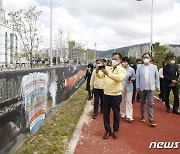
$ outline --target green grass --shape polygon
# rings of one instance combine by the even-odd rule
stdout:
[[[33,153],[42,154],[47,154],[56,153],[60,154],[65,152],[67,148],[69,142],[73,135],[73,133],[75,129],[79,119],[82,114],[82,113],[87,101],[87,94],[85,90],[85,85],[83,85],[77,92],[73,97],[72,97],[65,103],[53,114],[51,118],[47,119],[38,132],[34,135],[27,135],[27,138],[23,145],[16,151],[16,154],[23,154],[27,153],[29,154]]]

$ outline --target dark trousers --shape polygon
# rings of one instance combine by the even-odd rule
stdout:
[[[98,114],[99,103],[99,99],[100,97],[101,105],[101,112],[103,112],[103,96],[104,94],[103,89],[94,89],[94,114]]]
[[[160,78],[160,91],[161,91],[159,95],[159,97],[164,103],[165,99],[164,88],[164,78]]]
[[[172,86],[174,87],[166,86],[164,88],[165,97],[165,101],[166,107],[168,110],[170,108],[169,101],[169,97],[171,89],[172,89],[174,97],[174,101],[173,108],[174,111],[178,111],[179,105],[179,97],[178,86]]]
[[[138,103],[140,100],[140,96],[138,92],[136,96],[136,81],[133,81],[133,90],[132,103],[134,103],[137,99]],[[136,98],[135,99],[135,97],[136,97]]]
[[[120,105],[122,98],[122,96],[121,95],[117,96],[114,96],[104,95],[103,111],[104,125],[106,132],[111,132],[110,119],[110,109],[112,108],[114,118],[113,127],[113,131],[119,131],[120,117]]]

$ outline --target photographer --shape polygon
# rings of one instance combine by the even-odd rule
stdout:
[[[126,74],[126,70],[121,66],[122,57],[120,53],[113,53],[112,58],[112,66],[107,66],[106,69],[102,69],[102,71],[99,71],[98,67],[96,70],[97,76],[101,78],[105,78],[104,93],[103,112],[104,121],[104,125],[106,132],[103,137],[103,139],[108,139],[112,132],[110,125],[110,111],[112,107],[112,109],[114,118],[113,129],[113,138],[116,139],[118,138],[119,125],[120,121],[120,105],[122,98],[122,87],[124,79]]]
[[[88,96],[89,96],[88,100],[91,100],[92,96],[92,93],[90,89],[90,82],[93,70],[93,64],[91,63],[89,63],[87,69],[85,76],[86,84],[86,91],[88,91]]]
[[[129,66],[130,61],[128,57],[124,57],[122,61],[122,65],[126,70],[127,71],[125,79],[123,85],[122,101],[121,106],[121,117],[123,118],[127,117],[126,118],[128,122],[132,122],[133,120],[133,112],[132,103],[133,87],[133,81],[135,81],[135,72],[133,68]]]
[[[104,83],[104,79],[102,79],[96,76],[96,70],[94,70],[91,77],[90,83],[91,91],[95,92],[94,93],[94,112],[93,119],[96,119],[98,115],[99,102],[99,98],[100,98],[101,104],[101,112],[103,112],[103,97],[104,93],[103,91]],[[101,59],[97,59],[96,62],[96,67],[97,69],[101,69],[105,68],[104,64],[103,66],[102,63]]]

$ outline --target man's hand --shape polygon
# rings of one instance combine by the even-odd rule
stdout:
[[[178,82],[176,80],[172,80],[172,83],[175,84]]]
[[[108,75],[108,71],[106,69],[102,69],[102,72],[106,75]]]
[[[137,87],[136,92],[139,93],[140,91],[139,87],[138,89]]]
[[[156,88],[156,90],[159,94],[160,92],[160,88]]]
[[[97,66],[96,68],[96,73],[100,72],[99,71],[99,68]]]

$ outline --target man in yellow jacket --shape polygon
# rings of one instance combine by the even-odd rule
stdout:
[[[101,112],[103,112],[103,97],[104,93],[103,91],[105,80],[104,78],[99,78],[96,74],[96,70],[93,70],[90,82],[90,87],[92,92],[93,89],[94,95],[94,112],[93,119],[96,119],[98,115],[99,102],[99,98],[100,98],[101,104]],[[102,61],[101,59],[97,59],[96,62],[96,67],[99,68],[102,66],[103,66]]]
[[[119,125],[120,121],[120,105],[122,98],[122,90],[123,82],[125,78],[126,74],[126,70],[121,66],[122,57],[120,53],[114,53],[112,56],[112,66],[108,67],[105,68],[107,69],[102,69],[102,72],[100,72],[97,68],[96,70],[97,76],[101,78],[105,78],[104,93],[103,111],[104,125],[106,132],[103,137],[103,139],[108,139],[112,132],[110,125],[110,109],[112,108],[113,113],[114,117],[113,130],[113,138],[116,139],[118,138]]]

